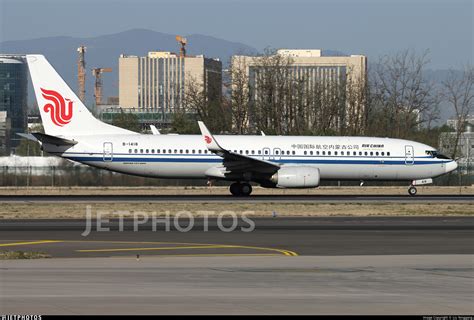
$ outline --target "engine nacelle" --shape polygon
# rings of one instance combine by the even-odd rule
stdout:
[[[320,173],[318,168],[311,167],[305,166],[289,166],[280,168],[270,179],[277,187],[284,188],[308,188],[315,187],[319,186],[320,180]]]

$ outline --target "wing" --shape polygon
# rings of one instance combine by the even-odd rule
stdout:
[[[219,144],[202,121],[198,121],[200,129],[208,150],[223,158],[223,167],[211,168],[207,174],[210,176],[218,178],[229,178],[250,175],[254,178],[258,179],[268,177],[275,173],[280,168],[279,164],[269,161],[258,159],[226,150],[219,145]]]

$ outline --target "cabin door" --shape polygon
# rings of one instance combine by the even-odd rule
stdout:
[[[104,142],[103,147],[103,160],[106,162],[111,162],[113,159],[113,144],[110,142]]]
[[[414,150],[413,146],[409,145],[406,145],[405,148],[405,164],[408,165],[413,165],[414,163]]]

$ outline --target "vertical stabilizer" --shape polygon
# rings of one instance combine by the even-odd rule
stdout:
[[[34,89],[35,94],[46,134],[50,135],[59,136],[93,135],[100,134],[134,134],[134,132],[107,124],[94,117],[91,113],[50,64],[43,55],[27,55],[26,57]]]

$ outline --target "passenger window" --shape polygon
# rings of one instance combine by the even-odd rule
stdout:
[[[265,155],[268,155],[268,150],[266,150],[264,151]]]
[[[143,149],[140,149],[140,153],[143,153]]]
[[[328,151],[328,155],[331,155],[331,151]]]
[[[279,153],[279,151],[277,150],[275,150],[275,154],[278,155]]]
[[[258,150],[258,154],[260,155],[261,154],[261,150]]]
[[[313,151],[310,151],[310,155],[313,155]]]
[[[174,149],[174,153],[177,154],[177,149]]]
[[[254,149],[253,151],[252,149],[251,154],[254,155],[255,153]]]
[[[362,154],[361,150],[359,153],[359,156],[363,155]]]
[[[316,155],[319,155],[320,154],[319,149],[317,152],[316,150]]]
[[[325,151],[322,151],[322,155],[325,155]]]
[[[387,156],[390,156],[390,152],[387,152]]]
[[[170,149],[168,149],[168,153],[170,153],[171,155],[172,151],[171,149]]]
[[[384,156],[386,154],[383,152],[381,152],[381,156]]]
[[[295,151],[292,151],[292,154],[295,155]]]
[[[129,149],[129,153],[132,153],[132,149]]]
[[[307,151],[304,151],[304,155],[307,155]]]
[[[249,152],[248,150],[247,150],[245,150],[245,154],[247,154],[248,156]]]
[[[370,156],[373,156],[373,152],[370,152]]]
[[[163,154],[166,154],[166,149],[163,149]]]
[[[341,155],[344,155],[344,151],[341,151]]]
[[[149,153],[149,149],[146,149],[146,153],[148,154]]]
[[[182,154],[183,152],[182,148],[181,150],[180,148],[179,153]]]
[[[355,150],[353,153],[353,156],[356,156],[357,154]]]
[[[189,150],[187,148],[185,152],[186,152],[187,155],[189,152]]]
[[[138,153],[138,149],[135,149],[134,152],[137,153]]]
[[[338,152],[336,150],[335,153],[336,157],[338,154]]]
[[[367,156],[368,154],[368,152],[365,152],[364,155]]]
[[[379,152],[376,152],[376,156],[379,156]]]

